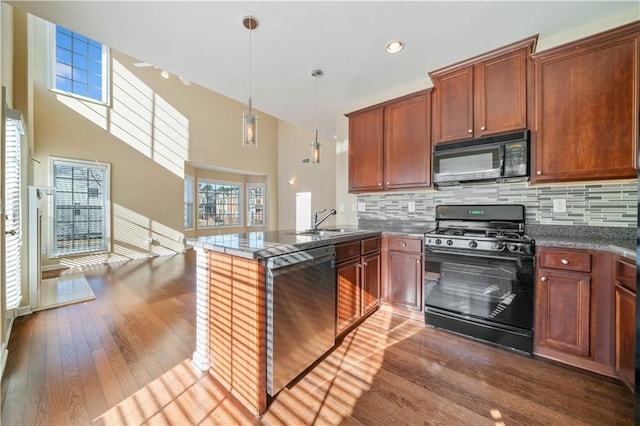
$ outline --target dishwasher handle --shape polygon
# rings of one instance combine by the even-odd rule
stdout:
[[[278,256],[272,257],[267,259],[267,265],[268,269],[273,270],[300,264],[303,263],[324,261],[331,258],[335,258],[335,246],[331,245],[307,250],[300,251]]]

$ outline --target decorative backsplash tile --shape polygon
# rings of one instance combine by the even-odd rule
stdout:
[[[407,193],[382,193],[358,195],[357,201],[365,204],[365,210],[358,212],[358,220],[381,220],[434,221],[435,206],[441,204],[523,204],[526,208],[526,221],[530,224],[584,226],[637,227],[638,183],[633,182],[599,183],[544,186],[530,186],[526,183],[484,184],[448,187],[438,191]],[[554,199],[566,199],[566,212],[556,214],[553,210]],[[415,202],[415,212],[408,212],[409,201]]]

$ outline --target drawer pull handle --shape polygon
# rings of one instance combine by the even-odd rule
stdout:
[[[569,260],[565,259],[562,259],[561,262],[563,265],[567,265],[569,264]]]
[[[548,281],[548,278],[546,276],[542,276],[544,277],[541,277],[541,281],[544,282]]]
[[[365,262],[363,264],[364,267],[368,266],[368,264],[369,263]]]
[[[416,260],[416,263],[419,264],[420,264],[420,260]]]
[[[406,243],[402,243],[402,247],[406,247]]]

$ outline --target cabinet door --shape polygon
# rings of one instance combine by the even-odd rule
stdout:
[[[381,289],[380,270],[381,272],[381,255],[379,251],[362,257],[363,276],[362,279],[362,310],[363,316],[379,305],[380,301]]]
[[[597,43],[586,43],[535,59],[536,156],[532,180],[536,182],[624,178],[636,177],[636,154],[638,133],[639,35],[635,33]]]
[[[473,137],[473,68],[468,66],[434,78],[434,110],[433,118],[434,135],[433,142],[438,143],[469,138]]]
[[[422,256],[418,254],[393,251],[389,251],[388,256],[388,301],[391,305],[415,311],[422,311]]]
[[[590,274],[555,271],[547,269],[540,269],[537,284],[537,290],[535,319],[535,337],[537,344],[557,349],[563,352],[586,357],[590,356],[590,317],[591,289]]]
[[[430,94],[424,94],[416,97],[390,104],[385,107],[385,148],[384,185],[385,189],[392,189],[426,187],[430,186],[431,169],[430,118]]]
[[[623,287],[616,285],[615,292],[615,369],[618,376],[630,389],[634,390],[635,374],[635,339],[636,295],[632,292]]]
[[[475,65],[473,73],[474,77],[474,137],[478,137],[523,129],[527,127],[527,93],[526,64],[529,48],[524,48]]]
[[[361,271],[360,258],[358,257],[336,265],[337,281],[337,310],[336,335],[341,333],[360,318],[361,308],[361,300],[360,281]]]
[[[383,190],[383,107],[377,108],[356,113],[349,116],[349,192]]]

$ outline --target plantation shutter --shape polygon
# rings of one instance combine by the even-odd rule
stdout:
[[[5,147],[5,192],[6,198],[5,235],[6,271],[6,309],[13,309],[19,306],[22,298],[21,279],[22,274],[21,267],[22,234],[21,215],[21,137],[22,129],[20,121],[8,118],[6,122]]]

